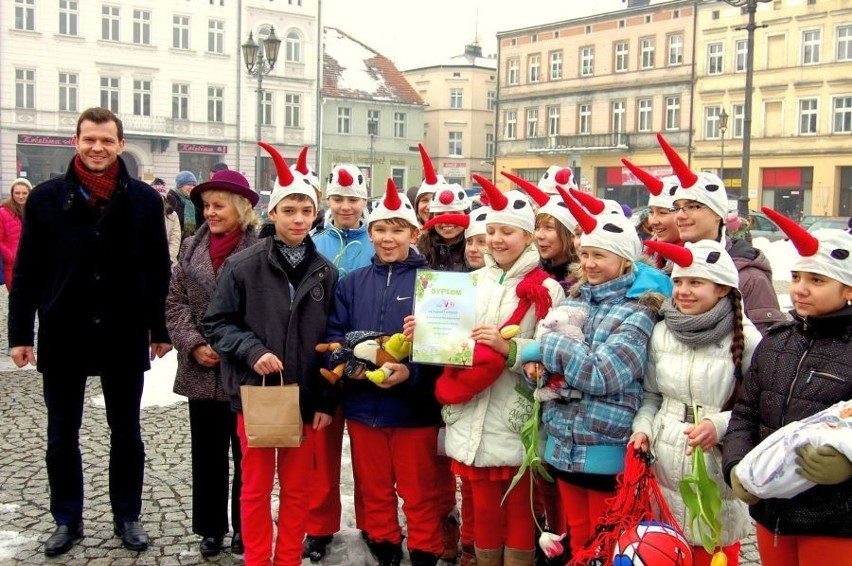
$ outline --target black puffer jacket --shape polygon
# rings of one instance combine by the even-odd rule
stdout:
[[[794,320],[778,324],[769,331],[754,353],[749,374],[744,381],[740,398],[734,407],[723,446],[723,467],[726,480],[729,484],[731,469],[754,447],[772,433],[786,424],[814,414],[840,401],[852,399],[852,307],[847,306],[829,315],[804,319],[794,314]],[[817,486],[791,499],[765,499],[750,507],[752,517],[769,530],[782,535],[813,535],[852,537],[852,480],[836,486]]]

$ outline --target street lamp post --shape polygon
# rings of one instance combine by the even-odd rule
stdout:
[[[261,141],[262,136],[263,108],[263,77],[269,74],[273,69],[277,61],[281,41],[276,35],[272,26],[269,34],[265,39],[260,37],[255,41],[251,32],[246,42],[241,46],[245,65],[250,76],[257,76],[257,105],[256,128],[256,141]],[[261,159],[260,146],[257,145],[255,159],[255,185],[258,191],[262,190],[261,181]]]
[[[723,107],[719,116],[719,127],[721,136],[721,146],[720,169],[720,177],[724,183],[724,155],[725,139],[725,135],[727,128],[728,120],[729,116]]]
[[[745,91],[743,129],[742,174],[742,181],[740,195],[738,199],[738,214],[742,219],[748,216],[749,191],[748,187],[749,179],[752,111],[753,72],[754,52],[754,32],[756,28],[755,19],[756,8],[759,2],[768,2],[773,0],[723,0],[730,5],[741,8],[745,7],[748,13],[747,36]]]

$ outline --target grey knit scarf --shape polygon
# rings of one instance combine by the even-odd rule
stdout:
[[[689,315],[681,313],[677,308],[673,299],[666,300],[660,311],[667,327],[679,341],[687,345],[695,347],[719,342],[734,331],[735,315],[732,303],[727,297],[723,297],[712,309],[705,313],[697,315]]]

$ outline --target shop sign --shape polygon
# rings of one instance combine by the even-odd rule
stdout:
[[[184,153],[215,154],[227,154],[227,145],[212,145],[204,144],[178,143],[178,151]]]
[[[18,134],[18,143],[21,144],[47,146],[74,146],[73,137],[50,136],[42,135]]]

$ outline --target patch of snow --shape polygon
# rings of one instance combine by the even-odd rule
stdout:
[[[0,531],[0,561],[13,560],[19,547],[35,540],[31,538],[25,537],[14,531]]]
[[[793,262],[799,256],[791,241],[783,239],[772,242],[765,238],[760,237],[753,240],[752,245],[764,253],[772,266],[773,280],[789,282],[791,269]]]
[[[342,70],[337,82],[337,88],[374,95],[383,89],[385,85],[383,78],[377,71],[371,71],[367,65],[366,60],[378,57],[377,53],[369,49],[333,28],[326,28],[325,39],[325,52],[339,64]]]
[[[185,397],[174,394],[172,390],[177,369],[177,352],[173,349],[166,355],[151,362],[151,369],[146,373],[141,405],[142,408],[155,406],[160,407],[168,406],[188,401]],[[101,407],[105,406],[104,395],[99,395],[92,398],[92,404]]]
[[[0,504],[0,513],[4,514],[9,513],[15,512],[19,507],[20,509],[20,505],[14,504]]]

